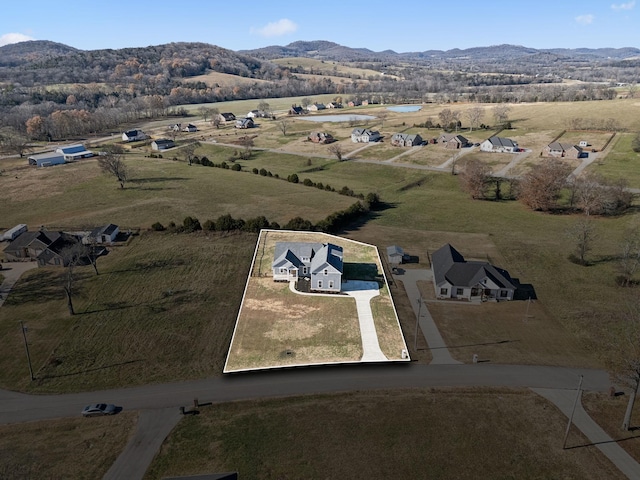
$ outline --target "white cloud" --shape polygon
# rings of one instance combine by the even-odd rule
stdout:
[[[632,10],[635,6],[635,0],[632,0],[626,3],[617,4],[613,4],[612,3],[611,8],[616,11],[627,10]]]
[[[298,28],[298,25],[288,19],[281,19],[277,21],[268,23],[266,26],[257,29],[251,28],[251,33],[255,33],[264,37],[272,37],[281,36],[295,32]]]
[[[579,24],[584,25],[588,25],[594,22],[595,16],[591,14],[586,14],[584,15],[580,15],[576,17],[575,16],[575,21]]]
[[[0,46],[32,40],[35,39],[29,36],[19,33],[7,33],[0,36]]]

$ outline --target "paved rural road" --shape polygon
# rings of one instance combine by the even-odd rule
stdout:
[[[380,389],[450,386],[493,386],[574,389],[580,375],[584,375],[584,390],[607,391],[610,386],[609,375],[602,370],[557,367],[478,364],[450,365],[424,365],[400,363],[396,364],[298,368],[289,370],[258,372],[199,380],[84,393],[59,395],[29,395],[0,390],[0,424],[77,416],[85,405],[97,402],[113,403],[128,410],[158,409],[192,405],[195,397],[200,403],[209,402],[217,403],[240,400],[307,394]]]

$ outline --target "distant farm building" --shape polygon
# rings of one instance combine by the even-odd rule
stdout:
[[[66,161],[71,161],[80,159],[85,158],[89,158],[94,156],[93,152],[86,149],[84,145],[80,144],[76,144],[57,148],[55,152],[62,154]]]
[[[65,160],[64,154],[56,152],[48,152],[45,153],[30,155],[28,159],[29,164],[39,167],[46,167],[55,165],[64,164]]]

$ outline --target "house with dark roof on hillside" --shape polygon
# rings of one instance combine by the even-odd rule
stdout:
[[[173,140],[164,138],[154,140],[151,144],[152,151],[153,150],[160,151],[175,147],[175,143]]]
[[[343,267],[343,251],[342,247],[329,243],[325,244],[319,243],[295,242],[277,242],[275,246],[274,259],[272,266],[273,277],[274,281],[297,281],[303,279],[309,279],[311,291],[336,293],[341,291]]]
[[[493,136],[480,144],[481,151],[489,152],[506,153],[514,153],[518,152],[518,144],[511,139],[497,136]]]
[[[572,158],[576,159],[582,157],[584,153],[582,148],[576,145],[568,143],[561,143],[556,141],[551,143],[544,148],[543,155],[547,157],[566,158]]]
[[[29,261],[36,260],[39,266],[55,265],[58,266],[66,266],[67,262],[63,254],[63,250],[80,242],[80,238],[74,235],[62,232],[51,232],[42,230],[33,232],[28,231],[21,234],[4,249],[5,256],[8,261]]]
[[[437,299],[480,300],[512,300],[515,292],[516,288],[508,272],[483,261],[467,261],[451,244],[446,244],[432,254],[431,260],[435,292]]]
[[[436,141],[443,146],[448,149],[457,149],[464,148],[470,145],[469,141],[464,136],[457,134],[442,134]]]
[[[131,142],[145,140],[149,138],[142,130],[134,129],[135,130],[130,130],[122,133],[122,140],[125,142]]]
[[[418,146],[423,144],[424,142],[421,136],[418,134],[394,133],[391,138],[391,144],[395,146],[408,147]]]

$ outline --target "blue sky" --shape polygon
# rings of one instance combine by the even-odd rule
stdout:
[[[640,0],[556,0],[452,1],[405,0],[398,3],[373,0],[324,0],[320,2],[265,0],[194,0],[190,1],[102,0],[25,0],[20,2],[0,0],[0,45],[31,39],[56,41],[84,50],[148,46],[181,41],[196,41],[209,43],[233,50],[251,49],[272,45],[285,45],[297,40],[327,40],[351,47],[362,47],[377,51],[391,49],[400,52],[496,45],[505,43],[537,48],[555,48],[640,47]]]

